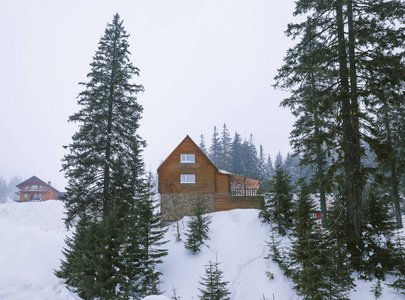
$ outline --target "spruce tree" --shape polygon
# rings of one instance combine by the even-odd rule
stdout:
[[[85,298],[114,299],[127,299],[131,297],[139,297],[144,288],[145,263],[153,270],[160,257],[151,258],[151,253],[146,254],[144,241],[133,237],[144,237],[143,219],[150,193],[144,179],[144,165],[141,155],[145,142],[138,134],[139,122],[143,110],[137,101],[136,95],[143,90],[143,86],[132,83],[133,77],[139,75],[139,70],[130,62],[128,36],[117,13],[101,38],[88,75],[89,82],[80,84],[85,87],[78,97],[79,111],[69,117],[69,121],[77,123],[79,128],[72,138],[72,143],[64,147],[70,151],[64,156],[62,167],[68,181],[67,192],[64,197],[67,212],[65,223],[68,228],[77,225],[73,238],[67,240],[67,246],[64,250],[65,259],[56,275],[66,283],[68,287],[76,291]],[[159,244],[158,239],[152,239],[152,248]],[[159,282],[154,274],[154,282]]]
[[[264,205],[269,214],[269,216],[275,227],[278,233],[283,236],[287,235],[287,230],[291,229],[293,220],[293,200],[292,187],[290,183],[290,180],[284,168],[279,161],[276,161],[277,165],[275,166],[274,173],[269,183],[270,187],[266,192],[264,196],[265,197],[265,201]]]
[[[208,152],[206,148],[204,136],[201,133],[200,138],[200,142],[199,147],[203,152],[205,154],[208,156]]]
[[[390,216],[388,214],[388,210],[387,205],[383,203],[381,195],[379,193],[375,183],[371,183],[371,187],[367,191],[363,213],[365,224],[363,236],[364,247],[362,252],[362,264],[361,269],[363,276],[367,279],[374,277],[380,280],[384,280],[387,273],[394,268],[393,260],[394,256],[393,250],[392,233],[393,229]]]
[[[391,284],[389,286],[399,291],[405,295],[405,238],[399,230],[396,230],[395,235],[393,262],[394,264],[394,268],[391,272],[395,277],[395,281]]]
[[[204,287],[199,289],[201,293],[199,299],[204,300],[227,300],[231,299],[228,296],[230,293],[227,288],[228,281],[223,281],[223,271],[219,267],[220,263],[216,261],[215,262],[209,261],[209,265],[206,265],[205,273],[205,277],[201,277],[202,281],[199,283]]]
[[[291,234],[292,238],[292,247],[289,253],[290,259],[291,276],[294,283],[294,288],[303,299],[324,299],[322,292],[322,278],[320,250],[321,248],[321,240],[319,232],[315,227],[315,220],[310,216],[315,208],[313,201],[310,196],[308,186],[302,182],[294,217],[294,226]]]
[[[221,138],[221,155],[222,153],[221,161],[218,167],[219,168],[225,170],[230,170],[231,168],[231,149],[232,139],[231,139],[229,131],[225,123],[224,122]]]
[[[205,240],[209,239],[208,233],[209,231],[209,226],[211,222],[211,217],[206,213],[206,209],[201,199],[197,199],[194,206],[193,211],[193,215],[187,223],[187,232],[184,234],[186,235],[185,248],[189,250],[194,254],[200,251],[201,246],[205,243]]]
[[[156,270],[156,266],[163,262],[162,259],[168,254],[168,250],[161,247],[168,242],[163,240],[168,228],[164,226],[161,220],[161,213],[158,213],[157,210],[159,205],[155,196],[155,179],[150,171],[145,181],[145,192],[141,193],[141,197],[137,202],[137,226],[131,227],[135,230],[131,234],[131,241],[136,237],[137,250],[135,253],[137,264],[141,271],[139,272],[141,290],[140,292],[141,296],[154,295],[160,292],[158,287],[160,283],[159,278],[162,274]]]
[[[326,172],[330,174],[335,173],[333,168],[339,168],[339,172],[343,175],[342,196],[346,207],[347,237],[348,246],[354,253],[362,244],[362,199],[366,173],[361,160],[364,153],[363,141],[372,140],[378,145],[382,141],[373,134],[374,125],[372,112],[373,108],[377,108],[387,101],[386,97],[375,98],[376,82],[384,86],[392,85],[399,86],[403,83],[404,63],[403,59],[405,55],[403,40],[405,29],[403,22],[405,15],[403,0],[368,1],[352,0],[345,1],[339,0],[328,1],[300,0],[296,3],[295,15],[302,17],[303,22],[295,24],[289,24],[287,34],[300,41],[293,48],[288,50],[284,66],[280,69],[278,78],[282,81],[281,87],[292,92],[290,107],[296,105],[304,108],[299,115],[316,116],[312,114],[317,111],[322,126],[318,129],[326,128],[325,134],[316,136],[330,148],[334,147],[338,155],[338,163]],[[306,97],[302,93],[302,87],[310,87],[311,79],[315,77],[315,97]],[[312,99],[318,99],[313,111]],[[319,100],[328,105],[319,105]],[[330,124],[329,129],[323,125]],[[306,143],[304,138],[302,144]]]
[[[213,164],[217,167],[221,160],[221,144],[218,132],[216,126],[214,126],[213,137],[212,135],[211,145],[209,151],[209,157]]]
[[[236,131],[232,142],[231,151],[231,168],[230,172],[237,174],[242,175],[244,171],[244,167],[243,163],[244,159],[243,157],[242,140],[240,135],[239,135]]]

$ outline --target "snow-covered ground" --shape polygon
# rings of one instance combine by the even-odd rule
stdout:
[[[193,255],[185,249],[182,242],[175,242],[176,226],[171,226],[167,234],[169,254],[159,269],[163,274],[161,287],[163,295],[146,297],[145,300],[167,300],[171,298],[173,285],[182,300],[198,299],[200,277],[204,275],[205,267],[209,260],[222,262],[220,266],[224,273],[224,279],[229,282],[230,299],[235,300],[261,300],[266,299],[289,300],[299,299],[293,291],[291,282],[283,276],[278,267],[269,260],[263,259],[267,254],[265,243],[269,235],[267,228],[260,224],[255,210],[232,210],[234,211],[213,213],[213,222],[210,228],[210,239],[199,254]],[[62,220],[65,210],[61,201],[48,201],[29,203],[10,203],[0,204],[0,299],[28,299],[32,300],[55,299],[75,300],[80,298],[69,291],[52,272],[59,267],[65,235],[70,233],[66,231]],[[356,291],[352,293],[351,299],[375,299],[369,291],[372,283],[357,281]],[[381,300],[394,300],[405,299],[405,296],[385,286]],[[274,279],[270,280],[266,276],[267,271],[274,273]],[[180,221],[180,226],[183,231],[187,219]]]

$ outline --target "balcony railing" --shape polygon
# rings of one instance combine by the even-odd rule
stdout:
[[[229,192],[231,192],[231,196],[259,196],[260,194],[260,189],[258,188],[234,188]]]

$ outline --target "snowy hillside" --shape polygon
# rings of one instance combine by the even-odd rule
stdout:
[[[193,255],[185,249],[182,243],[175,241],[176,229],[173,225],[167,234],[169,254],[159,269],[164,274],[161,288],[164,292],[164,296],[148,296],[144,300],[166,300],[171,298],[173,284],[182,300],[199,299],[198,282],[205,271],[204,265],[217,257],[224,272],[224,279],[228,281],[231,300],[255,300],[272,299],[281,300],[292,300],[299,299],[292,289],[292,284],[282,274],[275,264],[265,259],[266,253],[265,241],[268,237],[267,229],[260,224],[255,210],[236,210],[227,212],[212,213],[213,221],[210,228],[209,247],[203,247],[201,254]],[[10,203],[0,204],[0,299],[59,299],[74,300],[79,298],[63,286],[58,278],[53,275],[53,269],[58,268],[66,231],[62,220],[64,211],[63,204],[59,201],[30,203]],[[356,292],[352,293],[351,299],[374,299],[369,291],[372,283],[357,282]],[[385,287],[381,300],[394,300],[405,299],[403,295]],[[274,272],[274,280],[269,280],[266,276],[266,271]],[[187,219],[179,223],[183,230]]]

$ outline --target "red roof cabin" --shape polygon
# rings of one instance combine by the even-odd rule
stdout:
[[[32,177],[24,181],[16,186],[20,191],[16,193],[19,195],[18,202],[36,201],[55,200],[57,199],[60,193],[58,190],[51,186],[51,182],[46,183],[37,177],[33,175]]]
[[[208,212],[222,211],[226,210],[246,208],[259,208],[261,197],[259,193],[261,187],[262,181],[257,179],[248,178],[244,176],[228,173],[224,171],[220,171],[190,137],[186,136],[184,140],[179,144],[160,166],[158,170],[159,182],[158,186],[161,197],[161,210],[164,221],[175,221],[180,219],[184,216],[192,215],[194,205],[197,200],[202,200]]]

